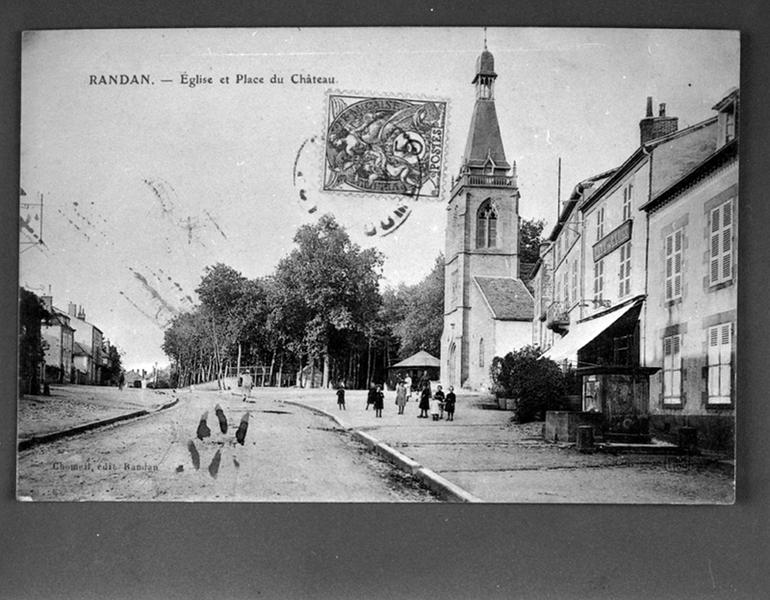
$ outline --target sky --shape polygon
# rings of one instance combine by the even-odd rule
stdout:
[[[124,366],[143,368],[169,363],[160,346],[168,319],[198,302],[194,291],[206,266],[223,261],[250,278],[267,275],[292,248],[295,229],[331,212],[361,247],[375,246],[384,254],[383,285],[412,284],[426,276],[444,245],[445,211],[451,179],[459,170],[475,98],[472,82],[485,34],[482,28],[392,28],[292,29],[106,30],[25,32],[22,47],[21,183],[23,204],[43,201],[42,246],[21,227],[20,284],[40,294],[51,294],[55,306],[66,310],[69,301],[84,307],[86,318],[122,351]],[[619,165],[636,149],[647,96],[652,96],[656,114],[661,101],[682,128],[714,115],[711,107],[739,82],[739,35],[736,31],[612,29],[489,28],[486,43],[495,58],[495,101],[507,159],[517,163],[521,217],[545,219],[547,232],[555,221],[558,198],[558,159],[562,160],[561,199],[581,180]],[[322,191],[327,94],[438,100],[448,102],[440,197],[412,199]],[[412,211],[400,227],[388,236],[366,234],[369,223],[377,223],[406,201]],[[92,85],[92,78],[114,74],[148,74],[152,85]],[[21,215],[39,235],[39,209],[22,204]],[[320,84],[292,84],[292,74],[325,78]],[[265,83],[234,83],[239,74]],[[213,82],[190,86],[186,81],[208,78]],[[283,83],[269,83],[272,76],[283,77]]]

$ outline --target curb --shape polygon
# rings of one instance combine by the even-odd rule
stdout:
[[[323,409],[295,401],[284,400],[284,403],[293,405],[307,409],[317,414],[330,418],[345,431],[349,431],[354,439],[364,444],[368,450],[380,456],[401,470],[410,474],[420,481],[429,489],[443,498],[452,502],[479,503],[484,501],[470,493],[387,444],[364,432],[344,424],[333,414]]]
[[[174,406],[179,402],[179,397],[171,402],[165,404],[154,410],[142,410],[115,416],[107,419],[92,422],[77,426],[71,428],[42,435],[23,439],[18,442],[18,451],[26,450],[38,445],[52,442],[57,440],[76,435],[124,421],[154,414]]]

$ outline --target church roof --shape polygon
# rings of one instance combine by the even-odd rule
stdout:
[[[509,277],[474,277],[474,280],[492,313],[493,317],[498,320],[531,321],[534,317],[534,301],[532,296],[520,279]]]
[[[494,101],[489,99],[476,99],[464,156],[464,164],[482,167],[490,156],[496,167],[510,168],[506,159]]]
[[[494,69],[494,58],[491,52],[485,49],[478,58],[476,64],[476,69],[477,73],[472,83],[476,82],[479,75],[487,75],[496,76]]]

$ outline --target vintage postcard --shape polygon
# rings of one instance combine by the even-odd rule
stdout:
[[[324,502],[406,502],[731,504],[734,500],[735,415],[741,404],[736,378],[739,212],[740,52],[738,31],[523,28],[238,29],[26,31],[22,40],[17,498],[21,500]]]

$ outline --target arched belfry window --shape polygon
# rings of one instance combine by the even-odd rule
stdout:
[[[495,248],[497,245],[496,241],[497,237],[497,213],[496,209],[488,199],[479,208],[477,215],[476,244],[476,248]]]

